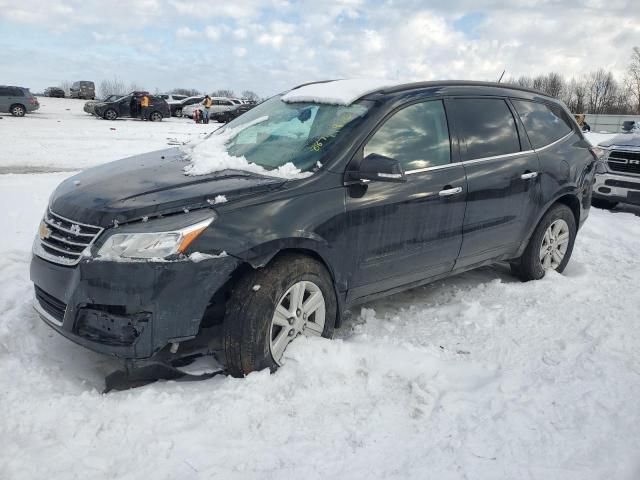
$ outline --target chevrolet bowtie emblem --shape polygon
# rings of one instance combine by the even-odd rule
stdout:
[[[42,221],[39,226],[39,238],[43,240],[48,238],[51,234],[52,233],[50,229],[49,229],[44,221]]]

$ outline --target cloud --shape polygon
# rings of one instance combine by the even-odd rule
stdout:
[[[241,58],[245,56],[247,52],[247,49],[243,47],[234,47],[232,51],[235,56]]]
[[[431,0],[297,0],[239,0],[224,3],[189,0],[131,0],[118,2],[118,8],[103,0],[11,1],[0,0],[0,20],[3,26],[3,69],[12,74],[4,80],[36,86],[41,76],[64,78],[70,72],[98,79],[115,72],[128,81],[135,80],[149,87],[170,88],[187,82],[181,72],[190,71],[189,84],[210,91],[210,75],[198,67],[215,63],[226,67],[216,70],[216,85],[255,90],[267,96],[304,80],[372,75],[412,80],[457,78],[495,80],[505,68],[508,76],[533,75],[554,70],[570,77],[602,67],[612,70],[621,80],[633,45],[640,36],[640,9],[630,0],[585,0],[579,4],[565,0],[542,1],[514,0],[506,4],[501,0],[450,0],[446,2]],[[40,65],[21,64],[26,51],[36,51],[39,57],[63,58],[62,62],[47,64],[51,71],[43,72]],[[96,44],[95,48],[79,53],[76,45]],[[134,58],[130,64],[121,59]]]

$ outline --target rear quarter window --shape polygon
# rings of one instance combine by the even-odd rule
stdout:
[[[512,102],[525,128],[532,145],[535,148],[540,148],[550,144],[568,134],[573,130],[561,108],[556,105],[552,105],[539,102],[512,99]]]
[[[453,118],[459,134],[461,146],[461,157],[463,161],[515,153],[520,151],[520,143],[515,120],[505,100],[497,98],[463,98],[459,99],[453,99],[447,107]]]

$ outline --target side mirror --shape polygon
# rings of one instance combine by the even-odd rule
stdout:
[[[358,171],[352,171],[348,173],[351,180],[365,180],[387,182],[401,183],[406,182],[406,177],[403,169],[400,163],[395,159],[374,153],[371,153],[364,158],[361,163]]]

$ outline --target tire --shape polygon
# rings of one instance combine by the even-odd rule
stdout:
[[[18,117],[24,117],[26,113],[26,108],[24,105],[20,104],[15,104],[10,107],[10,112],[13,116]]]
[[[163,115],[159,112],[158,111],[154,111],[149,115],[148,119],[153,122],[157,122],[162,120],[163,119]]]
[[[602,199],[592,198],[591,205],[596,208],[610,210],[616,207],[618,203],[617,201],[612,201],[604,199]]]
[[[337,315],[337,305],[332,278],[324,266],[313,258],[296,254],[284,254],[262,269],[251,271],[237,282],[227,303],[223,331],[223,345],[226,368],[229,374],[235,377],[243,377],[251,372],[268,368],[274,372],[282,361],[282,354],[292,340],[299,334],[332,338]],[[308,306],[310,314],[304,313],[303,308],[312,297],[319,300],[313,304],[323,305],[315,310]],[[302,291],[302,302],[296,302],[303,307],[293,309],[292,301],[297,292]],[[324,307],[324,326],[320,323]],[[280,314],[275,315],[278,305]]]
[[[543,278],[547,270],[555,270],[561,274],[564,270],[570,259],[575,241],[577,230],[575,218],[570,208],[563,204],[554,204],[544,216],[534,231],[522,256],[511,264],[512,271],[524,281],[537,280]],[[565,243],[560,240],[564,238],[564,233],[568,234]],[[554,231],[558,237],[554,244]],[[543,249],[547,249],[547,254],[543,255]],[[561,258],[554,256],[553,252],[557,253]],[[564,253],[562,250],[564,245]]]
[[[182,108],[177,108],[174,113],[174,116],[177,117],[182,117]]]
[[[110,120],[112,121],[117,119],[118,118],[118,114],[116,111],[116,110],[110,108],[104,112],[103,117],[106,120]]]

